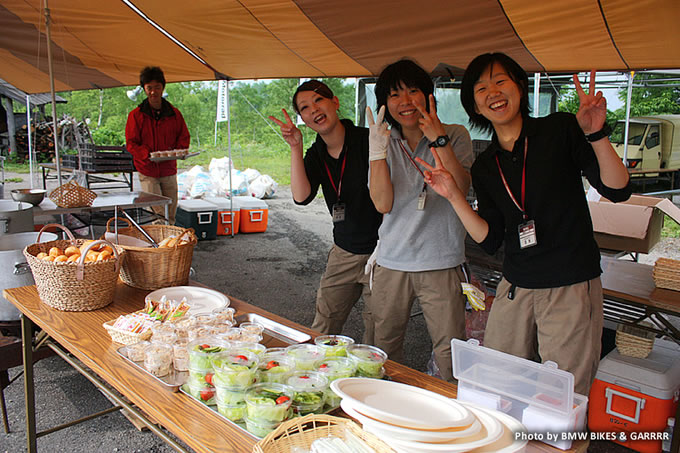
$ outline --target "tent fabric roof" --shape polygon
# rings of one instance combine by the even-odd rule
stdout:
[[[471,0],[347,0],[336,2],[321,0],[205,0],[190,2],[182,0],[129,0],[145,18],[122,0],[92,3],[84,0],[49,0],[56,91],[137,85],[139,70],[146,65],[161,65],[169,82],[223,78],[242,79],[259,78],[377,76],[384,66],[404,56],[415,60],[429,71],[446,64],[458,75],[479,53],[502,51],[514,58],[529,72],[572,72],[592,69],[607,70],[680,69],[680,34],[675,30],[680,20],[680,3],[676,0]],[[0,76],[27,93],[49,92],[46,36],[43,0],[0,0],[0,56],[4,61],[0,69]],[[146,20],[150,19],[196,55],[192,55]]]

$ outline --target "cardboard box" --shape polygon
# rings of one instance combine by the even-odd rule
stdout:
[[[619,203],[613,203],[606,199],[602,198],[598,201],[588,201],[596,240],[600,249],[605,249],[632,252],[648,253],[655,244],[659,241],[665,213],[680,224],[680,209],[668,199],[636,195],[632,195],[628,201]]]

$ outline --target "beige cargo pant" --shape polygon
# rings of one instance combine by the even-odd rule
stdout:
[[[459,267],[440,270],[417,272],[406,272],[393,270],[377,265],[374,272],[373,292],[371,299],[371,311],[375,325],[375,345],[385,351],[391,360],[403,362],[404,358],[403,344],[413,302],[417,296],[421,306],[432,343],[435,359],[443,379],[453,382],[451,348],[450,343],[452,338],[465,339],[465,297],[462,292],[461,283],[464,277]]]
[[[174,225],[178,201],[178,188],[176,175],[156,178],[144,175],[139,172],[139,178],[142,191],[167,197],[172,200],[170,205],[168,205],[168,221],[170,225]],[[155,213],[165,217],[165,206],[153,206],[152,208]]]
[[[340,334],[347,319],[352,309],[360,297],[363,296],[364,308],[362,315],[364,326],[364,334],[361,342],[368,344],[373,344],[373,323],[371,314],[368,309],[371,292],[369,286],[368,275],[364,274],[365,265],[371,254],[353,254],[335,245],[329,251],[326,269],[321,279],[319,288],[317,293],[315,317],[311,329],[326,334]]]
[[[541,289],[516,288],[513,300],[507,299],[511,284],[503,278],[498,286],[487,324],[484,339],[485,346],[526,359],[557,362],[559,369],[571,372],[574,376],[575,392],[587,396],[599,365],[603,324],[603,296],[600,277],[592,280],[562,287]]]

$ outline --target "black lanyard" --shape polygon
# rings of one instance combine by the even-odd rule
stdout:
[[[521,212],[524,220],[526,221],[528,217],[525,210],[525,202],[526,180],[526,162],[528,151],[528,139],[529,138],[525,137],[524,147],[523,168],[522,174],[521,193],[521,206],[518,202],[515,197],[512,193],[502,170],[499,161],[498,154],[495,155],[496,160],[500,175],[505,188],[507,192],[511,199],[517,207]]]

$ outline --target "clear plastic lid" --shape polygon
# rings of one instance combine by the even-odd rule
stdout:
[[[297,371],[288,378],[286,383],[298,392],[307,392],[322,391],[329,387],[328,378],[317,372],[313,372]]]
[[[490,393],[519,400],[528,404],[567,415],[571,413],[574,407],[574,376],[565,370],[560,370],[554,362],[538,363],[478,345],[480,341],[471,339],[466,342],[452,338],[451,344],[453,363],[453,374],[455,378]]]

